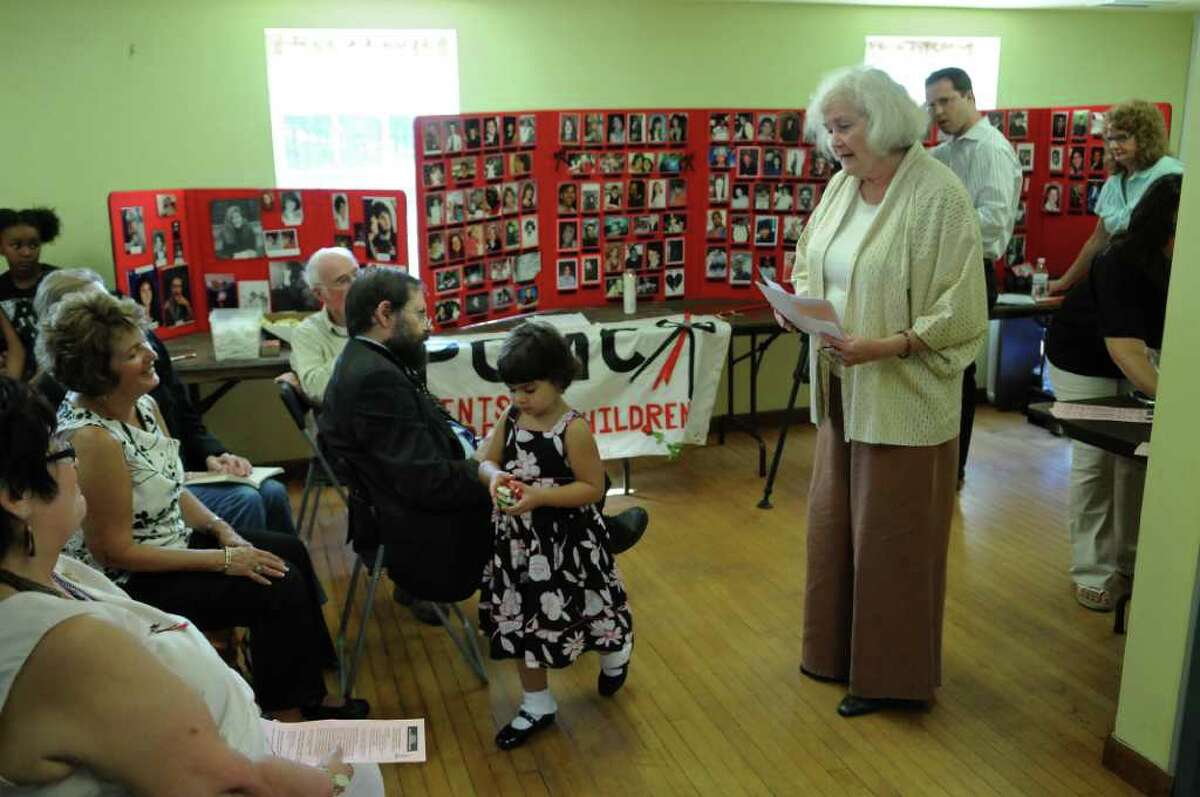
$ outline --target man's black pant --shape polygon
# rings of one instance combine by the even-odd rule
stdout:
[[[960,423],[958,476],[961,481],[965,476],[965,469],[973,428],[977,390],[976,379],[976,363],[972,362],[964,371],[962,386],[962,405]],[[996,302],[997,294],[994,260],[984,259],[985,283],[987,294],[987,306],[990,313]]]

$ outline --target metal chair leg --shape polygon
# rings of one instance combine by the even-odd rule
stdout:
[[[311,544],[315,526],[316,518],[319,512],[320,502],[325,485],[318,483],[314,485],[314,492],[313,501],[307,519],[307,528],[304,534],[304,539]]]
[[[343,697],[348,698],[352,695],[362,654],[364,649],[367,630],[373,609],[373,601],[381,574],[385,546],[379,546],[370,573],[366,598],[360,626],[355,643],[354,651],[350,659],[348,672],[344,655],[344,630],[348,618],[347,613],[351,603],[352,592],[348,592],[347,603],[343,611],[342,629],[339,633],[339,644],[338,648],[341,692]],[[362,557],[356,557],[356,568],[352,583],[362,565]]]
[[[485,686],[489,681],[480,651],[478,647],[477,636],[473,625],[461,610],[457,603],[446,604],[457,618],[462,627],[460,632],[452,627],[448,613],[443,608],[443,604],[431,603],[433,608],[451,640],[458,649],[464,660]]]
[[[302,500],[299,513],[297,520],[297,529],[303,529],[309,502],[310,492],[314,484],[315,478],[315,474],[312,461],[310,460],[307,471],[304,490],[302,496]]]

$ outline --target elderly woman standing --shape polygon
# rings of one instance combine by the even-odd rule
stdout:
[[[318,603],[318,586],[306,548],[295,536],[264,531],[238,533],[184,488],[178,441],[171,438],[156,402],[148,395],[160,382],[154,368],[156,355],[143,334],[141,313],[133,302],[93,290],[65,295],[42,322],[36,349],[41,366],[70,392],[58,409],[58,428],[78,453],[80,487],[89,507],[81,532],[65,546],[68,554],[101,568],[134,598],[171,613],[188,617],[204,630],[248,626],[255,691],[261,707],[283,719],[358,719],[366,715],[370,707],[362,700],[345,701],[327,695],[322,670],[336,665],[336,655]]]
[[[939,684],[947,545],[955,488],[962,371],[975,357],[987,328],[980,234],[970,199],[953,173],[925,152],[922,142],[929,120],[902,87],[880,70],[858,67],[828,75],[809,105],[808,128],[822,149],[841,163],[797,245],[793,282],[798,293],[828,299],[838,311],[845,338],[824,338],[813,349],[813,418],[819,425],[808,505],[807,578],[801,671],[815,678],[849,683],[837,712],[850,718],[892,705],[930,700]]]
[[[1146,101],[1134,100],[1111,107],[1104,118],[1105,165],[1110,174],[1103,184],[1095,209],[1098,220],[1094,230],[1066,272],[1059,279],[1050,281],[1051,293],[1065,293],[1086,276],[1096,255],[1105,249],[1112,237],[1125,231],[1129,226],[1132,212],[1150,185],[1165,175],[1183,173],[1183,163],[1168,154],[1168,138],[1164,118],[1156,106]]]

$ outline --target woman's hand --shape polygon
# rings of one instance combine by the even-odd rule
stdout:
[[[246,577],[267,587],[271,584],[270,579],[279,579],[284,577],[287,571],[287,564],[281,559],[272,553],[249,546],[227,548],[230,565],[225,571],[226,575]]]
[[[209,472],[214,473],[220,473],[238,476],[249,476],[252,470],[252,466],[249,460],[227,452],[217,456],[208,456],[205,461]]]
[[[822,335],[822,349],[846,366],[852,366],[871,362],[899,355],[904,352],[904,336],[894,336],[890,338],[862,338],[851,335],[838,339]],[[897,337],[901,340],[898,349],[895,341]]]
[[[544,505],[544,498],[548,488],[536,487],[513,480],[509,483],[510,487],[519,488],[519,500],[507,507],[501,507],[501,511],[509,515],[520,515],[528,513],[539,507]]]

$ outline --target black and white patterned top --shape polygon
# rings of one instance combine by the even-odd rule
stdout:
[[[136,407],[140,427],[108,419],[72,403],[73,392],[59,405],[58,426],[60,432],[68,436],[76,430],[89,426],[103,428],[120,444],[132,484],[133,515],[132,538],[136,544],[167,548],[187,548],[190,532],[183,519],[179,500],[183,482],[184,472],[179,453],[179,442],[163,433],[157,422],[153,400],[149,395],[139,398]],[[99,569],[103,568],[91,555],[85,544],[82,531],[77,531],[66,544],[63,552]],[[129,572],[104,568],[105,574],[118,584],[128,580]]]

